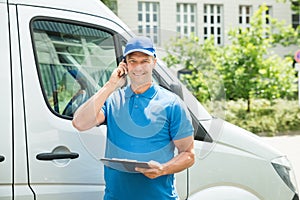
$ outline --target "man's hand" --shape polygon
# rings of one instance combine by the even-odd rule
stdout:
[[[193,165],[195,160],[194,145],[194,141],[193,136],[188,136],[190,137],[179,139],[180,140],[175,140],[174,143],[179,152],[176,156],[166,163],[162,164],[152,161],[149,162],[150,169],[140,168],[136,168],[136,171],[143,173],[146,176],[152,179],[164,175],[177,173]]]
[[[127,64],[122,61],[119,65],[113,72],[108,82],[95,94],[87,101],[81,106],[79,107],[75,113],[72,121],[72,125],[78,130],[80,131],[84,131],[89,129],[104,122],[105,118],[104,114],[101,110],[101,109],[104,104],[104,103],[111,93],[116,89],[124,85],[126,81],[125,75],[127,74]]]
[[[115,69],[111,75],[111,76],[108,82],[116,89],[123,86],[125,84],[127,72],[127,65],[124,61],[123,59],[122,62],[120,62],[119,66]]]
[[[157,178],[158,177],[164,175],[163,165],[162,165],[159,163],[155,161],[150,161],[149,164],[150,168],[140,168],[136,167],[135,170],[138,172],[142,173],[147,177],[151,179]]]

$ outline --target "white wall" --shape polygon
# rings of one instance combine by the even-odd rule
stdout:
[[[276,18],[280,20],[284,20],[287,24],[291,24],[291,17],[292,13],[290,9],[290,4],[288,0],[287,3],[279,3],[275,0],[209,0],[143,0],[143,2],[159,2],[160,6],[160,18],[159,16],[160,24],[160,38],[162,42],[168,41],[170,37],[176,35],[176,3],[193,3],[197,4],[197,34],[203,42],[203,12],[204,4],[218,4],[223,5],[223,33],[224,44],[229,43],[228,39],[227,34],[230,29],[239,25],[239,5],[251,5],[254,13],[264,1],[267,6],[272,6],[272,17]],[[138,16],[137,12],[138,10],[138,0],[118,0],[118,14],[121,19],[133,30],[137,32]]]

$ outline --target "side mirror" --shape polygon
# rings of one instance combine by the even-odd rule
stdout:
[[[184,100],[182,88],[181,84],[177,82],[172,82],[170,85],[170,90],[176,94],[183,100]]]

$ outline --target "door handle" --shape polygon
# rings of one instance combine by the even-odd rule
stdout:
[[[75,159],[79,157],[79,154],[77,153],[72,152],[68,153],[41,153],[37,155],[36,154],[36,158],[39,160],[48,161],[59,159]]]
[[[0,162],[3,162],[5,159],[5,157],[0,155]]]

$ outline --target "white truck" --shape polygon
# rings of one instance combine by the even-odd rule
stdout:
[[[1,62],[0,71],[1,82],[0,87],[1,94],[0,115],[1,122],[0,157],[0,200],[77,200],[81,199],[96,200],[103,198],[105,183],[103,177],[103,164],[98,160],[104,155],[106,131],[105,125],[80,133],[73,128],[71,122],[74,111],[106,82],[111,72],[121,60],[123,50],[127,40],[133,35],[126,25],[98,0],[0,0],[0,58]],[[299,200],[298,191],[292,168],[286,156],[262,142],[259,137],[225,121],[211,116],[204,108],[167,68],[160,60],[154,72],[155,82],[173,91],[182,97],[188,107],[192,117],[195,130],[195,140],[196,162],[192,167],[176,175],[176,186],[181,199],[229,200]]]

